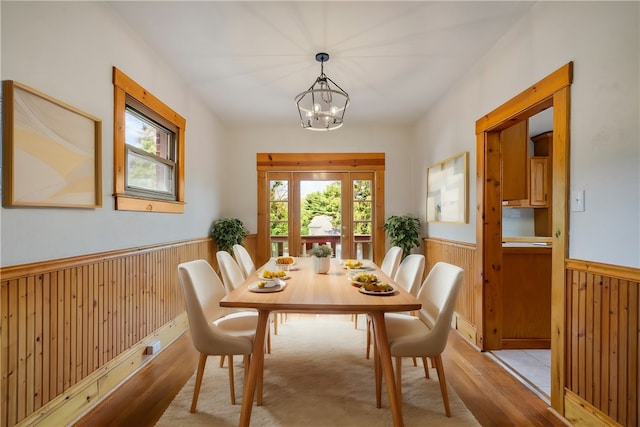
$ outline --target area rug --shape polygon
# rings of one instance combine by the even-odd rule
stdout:
[[[272,353],[265,357],[263,406],[254,405],[251,418],[251,426],[346,426],[389,426],[393,424],[383,381],[382,408],[375,408],[375,390],[373,360],[365,358],[366,334],[362,315],[358,330],[348,316],[332,315],[290,315],[287,321],[279,325],[277,337],[272,334]],[[237,426],[241,407],[243,369],[241,356],[234,358],[236,382],[236,406],[230,404],[227,366],[220,368],[218,357],[209,357],[202,384],[196,414],[189,413],[195,378],[195,373],[175,398],[156,425],[161,427],[192,426]],[[425,378],[421,361],[415,368],[410,358],[403,362],[402,389],[403,415],[406,426],[476,426],[480,425],[449,386],[449,395],[452,417],[446,418],[435,369],[430,369],[430,379]]]

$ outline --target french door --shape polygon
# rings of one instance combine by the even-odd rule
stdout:
[[[379,262],[378,255],[384,252],[384,233],[382,229],[384,218],[383,174],[376,170],[332,170],[329,163],[327,170],[316,170],[312,165],[306,170],[283,171],[279,170],[258,171],[259,200],[258,219],[258,255],[262,262],[270,257],[283,255],[306,256],[314,245],[326,244],[332,247],[334,257],[341,259],[367,259]]]
[[[267,174],[269,183],[270,241],[271,256],[289,255],[294,256],[307,256],[310,249],[316,245],[327,244],[333,249],[333,256],[342,259],[373,259],[372,241],[373,217],[374,213],[372,192],[374,177],[373,172],[274,172]]]

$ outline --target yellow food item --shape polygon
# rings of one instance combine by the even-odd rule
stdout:
[[[368,291],[377,292],[383,292],[392,291],[394,288],[390,285],[382,282],[378,283],[374,283],[365,283],[363,286],[364,289]]]
[[[264,288],[266,284],[266,282],[264,281],[260,281],[259,283],[258,281],[257,287],[260,288]]]
[[[293,264],[294,261],[292,257],[277,257],[275,261],[276,263],[277,264]]]
[[[344,264],[346,268],[356,268],[361,266],[364,264],[360,261],[356,260],[346,260]]]
[[[353,275],[353,280],[360,283],[369,283],[376,282],[378,279],[376,275],[372,273],[361,273],[354,276]]]
[[[275,278],[281,278],[286,277],[286,271],[282,270],[277,271],[263,270],[261,276],[266,279]]]

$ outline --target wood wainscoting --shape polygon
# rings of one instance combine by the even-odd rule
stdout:
[[[639,289],[640,281],[640,270],[569,259],[566,263],[566,321],[567,357],[565,396],[566,418],[576,425],[610,424],[611,419],[624,426],[638,426],[639,418],[639,347],[640,319],[638,311],[640,303]]]
[[[475,244],[432,238],[424,238],[423,243],[425,259],[425,273],[426,275],[439,260],[462,267],[465,272],[462,286],[457,301],[454,315],[455,327],[459,332],[475,346],[479,346],[477,325],[481,324],[480,320],[482,296],[481,289],[475,289],[481,284],[474,284],[473,275],[475,268]]]
[[[0,426],[23,424],[61,425],[70,422],[115,388],[123,380],[154,356],[145,356],[145,348],[151,341],[160,341],[162,349],[188,328],[177,272],[178,263],[196,259],[206,259],[215,266],[215,245],[209,237],[186,241],[2,268],[0,285],[1,349],[0,368],[2,375],[0,394]]]

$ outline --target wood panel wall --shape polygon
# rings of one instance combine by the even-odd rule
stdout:
[[[474,344],[478,346],[478,325],[480,325],[481,305],[482,298],[481,289],[476,289],[481,285],[474,283],[475,259],[475,245],[461,242],[430,238],[424,238],[423,242],[425,259],[425,271],[429,272],[435,263],[442,261],[456,265],[464,269],[465,273],[462,286],[457,301],[455,310],[456,314],[456,328],[468,339]]]
[[[29,416],[146,337],[184,312],[184,305],[177,275],[178,263],[196,259],[206,259],[214,264],[215,246],[210,238],[174,243],[3,268],[0,272],[1,379],[0,425],[12,426]]]
[[[566,389],[578,397],[583,408],[593,408],[624,426],[637,426],[639,421],[639,348],[640,318],[638,313],[639,301],[640,270],[573,260],[568,260],[566,270],[566,303],[567,323],[566,344],[567,348]],[[577,398],[573,396],[571,402]]]

